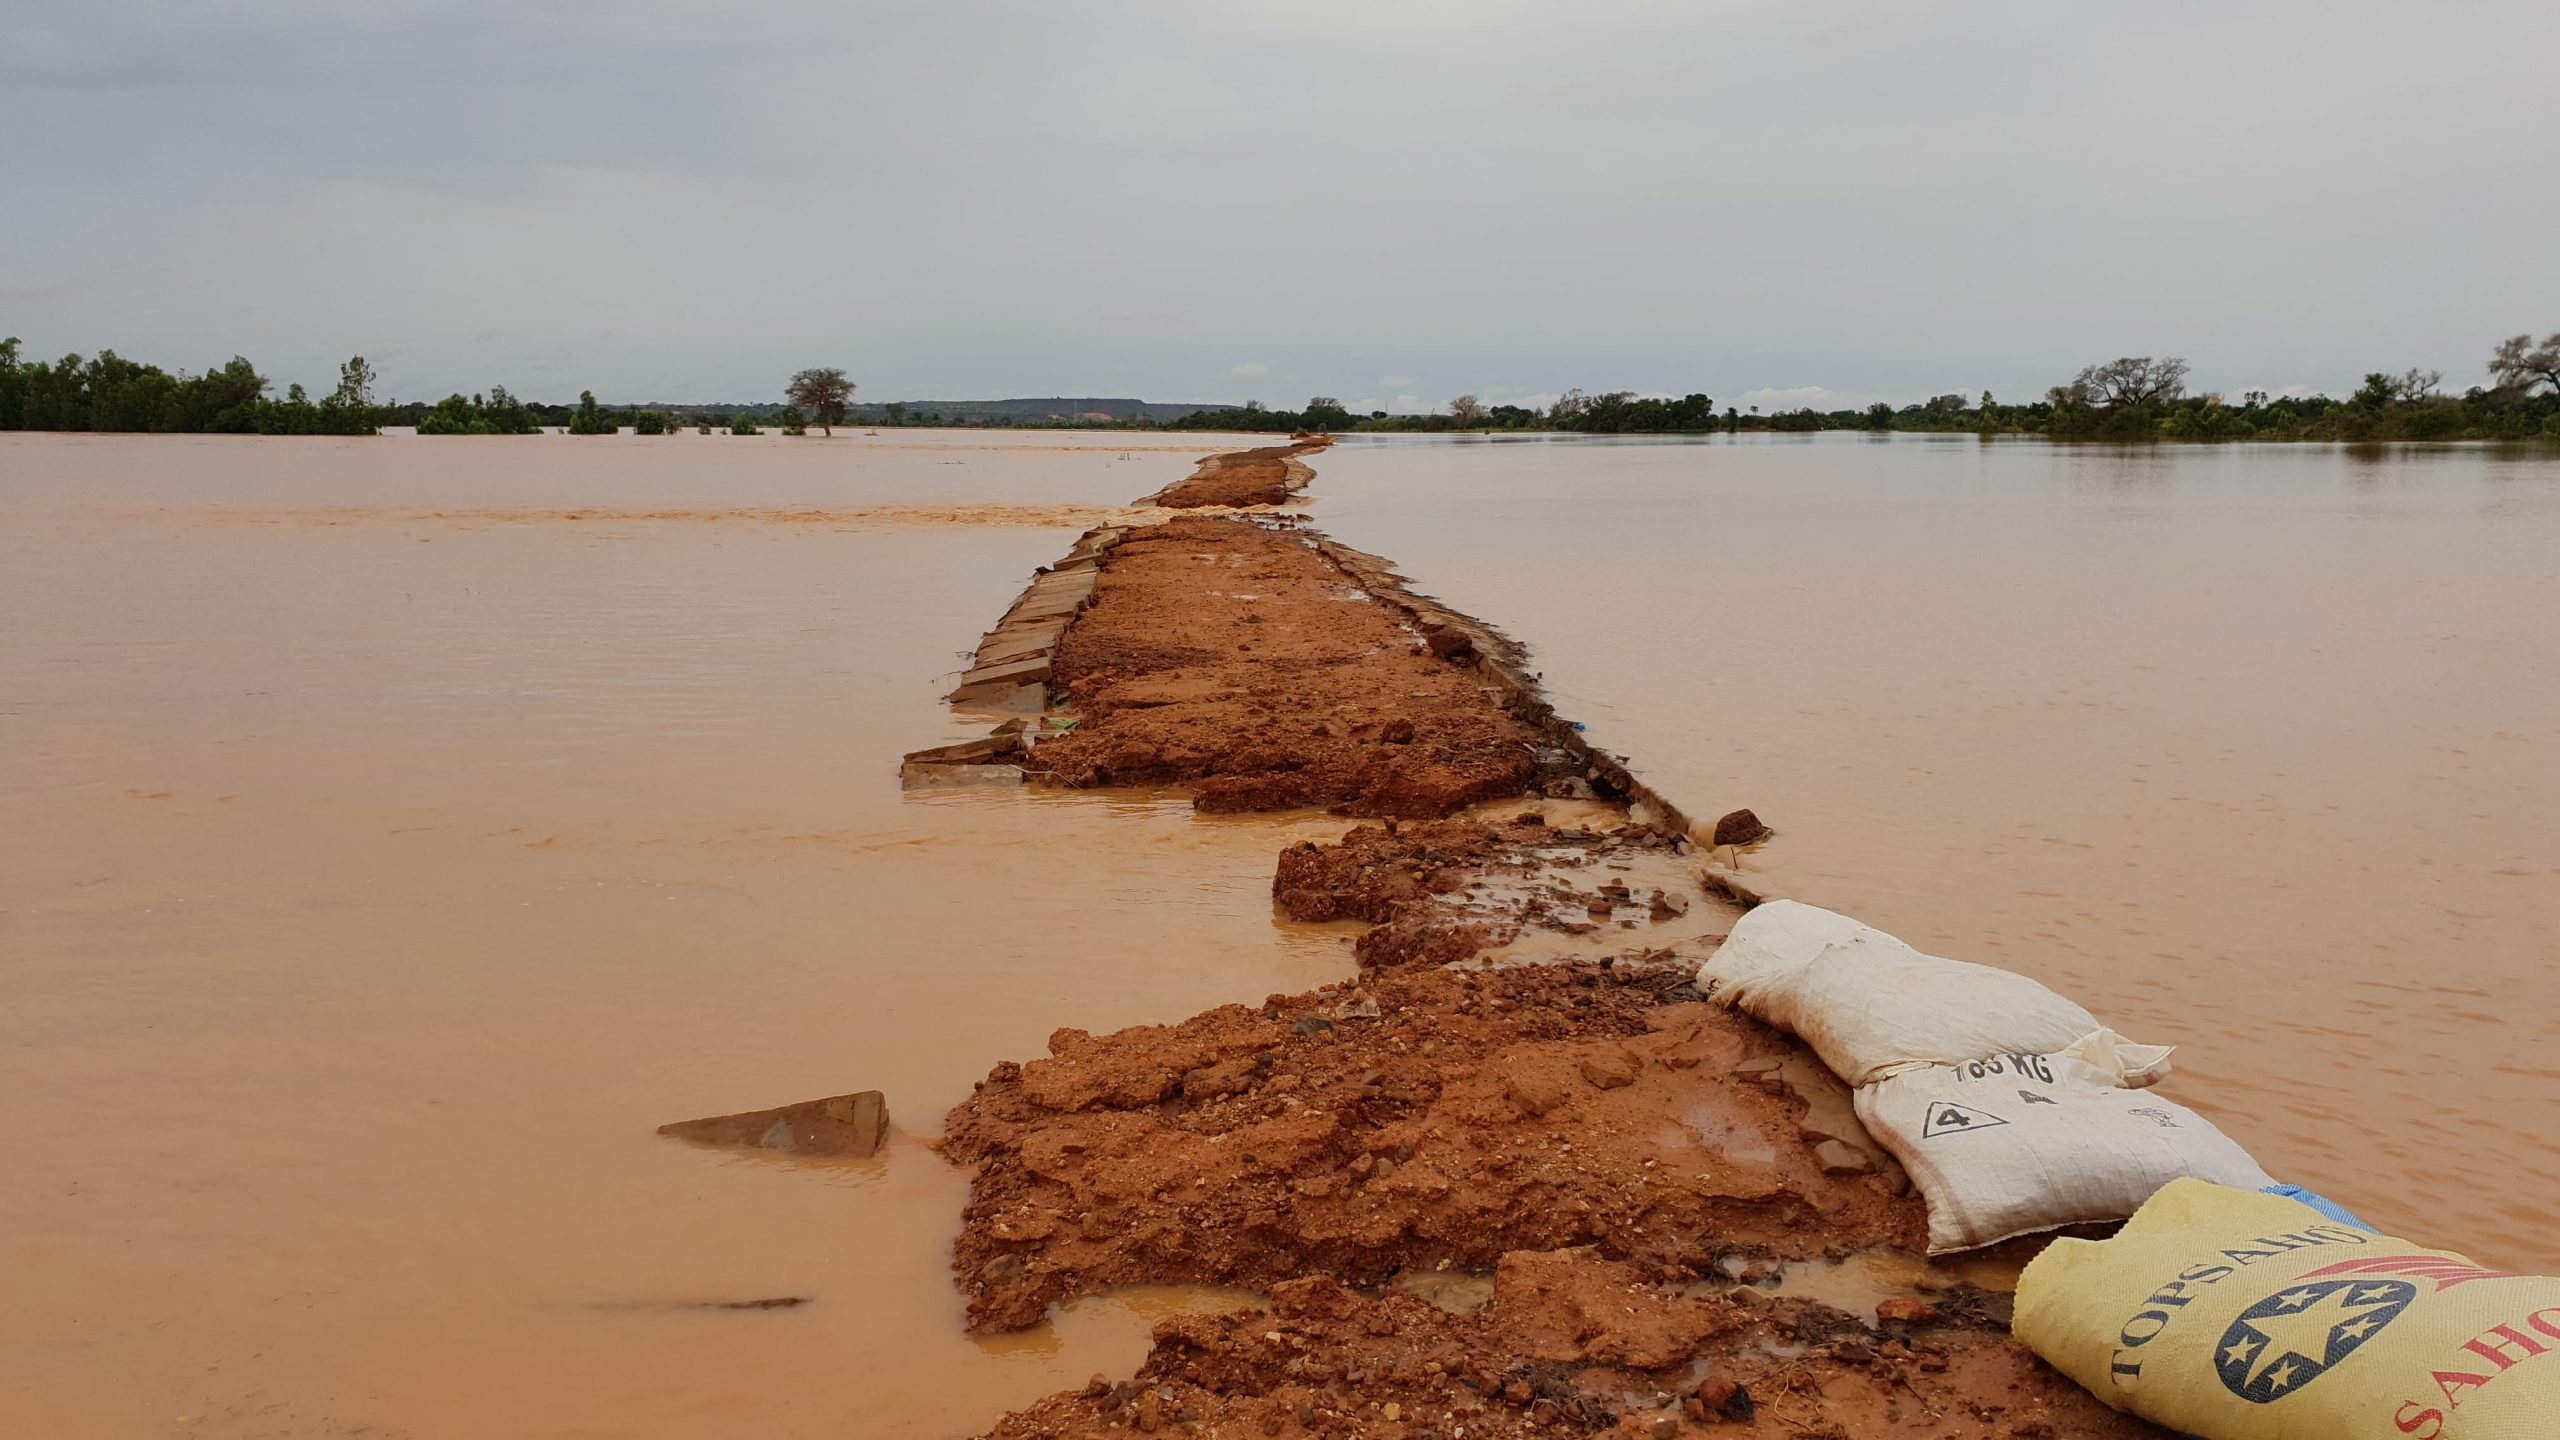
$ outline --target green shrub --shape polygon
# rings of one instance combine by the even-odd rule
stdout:
[[[581,391],[579,406],[570,419],[567,432],[574,435],[610,435],[618,433],[620,427],[602,414],[592,391]]]

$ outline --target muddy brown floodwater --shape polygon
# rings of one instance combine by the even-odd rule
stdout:
[[[1351,946],[1362,917],[1458,928],[1589,977],[1588,936],[1474,895],[1398,888],[1393,847],[1320,812],[1209,816],[1171,793],[896,789],[899,753],[980,734],[941,704],[990,620],[1075,538],[1237,438],[847,434],[829,442],[714,436],[338,441],[0,436],[0,1121],[14,1141],[0,1208],[0,1433],[56,1436],[947,1436],[1081,1432],[1168,1405],[1286,1429],[1315,1369],[1405,1413],[1498,1398],[1505,1426],[1553,1416],[1564,1365],[1656,1405],[1699,1383],[1676,1350],[1825,1380],[1856,1434],[1926,1414],[2028,1383],[2013,1348],[1972,1327],[1858,1337],[1795,1293],[1856,1308],[1911,1283],[1757,1237],[1777,1303],[1671,1283],[1610,1188],[1560,1220],[1483,1178],[1438,1192],[1432,1120],[1496,1178],[1544,1089],[1407,1091],[1425,1027],[1522,1051],[1596,1114],[1782,1169],[1798,1139],[1770,1091],[1672,1118],[1655,1052],[1751,1050],[1749,1031],[1664,1040],[1711,1017],[1635,983],[1524,1004],[1542,971],[1457,983],[1407,963],[1431,935]],[[2422,1238],[2551,1269],[2560,1015],[2540,981],[2559,913],[2550,614],[2560,611],[2560,470],[2461,448],[2372,463],[2312,449],[2133,455],[1814,445],[1335,448],[1312,489],[1329,528],[1530,643],[1564,710],[1692,810],[1752,804],[1780,833],[1753,862],[1925,945],[2038,973],[2130,1031],[2187,1043],[2177,1089],[2277,1168]],[[1063,1230],[1119,1279],[1022,1332],[968,1336],[971,1303],[1015,1303],[958,1227],[1043,1198],[1007,1157],[1091,1149],[1005,1088],[1075,1082],[1166,1026],[1217,1069],[1272,1050],[1290,1073],[1203,1074],[1195,1100],[1234,1128],[1286,1078],[1378,1133],[1325,1212],[1351,1243],[1384,1216],[1466,1241],[1365,1296],[1275,1282],[1270,1256],[1176,1264]],[[878,1158],[830,1165],[704,1150],[654,1136],[661,1122],[876,1087],[896,1124]],[[1779,1201],[1728,1162],[1657,1182],[1736,1229]],[[1379,1060],[1282,1024],[1386,1001]],[[1663,916],[1627,886],[1587,914],[1703,945],[1708,910]],[[2116,1433],[2038,1389],[2000,1420],[2015,1435]],[[1871,1239],[1913,1223],[1868,1175],[1834,1212]],[[1183,1126],[1183,1096],[1137,1092],[1087,1113],[1095,1124]],[[1534,1243],[1600,1245],[1486,1273],[1496,1228],[1544,1225]],[[991,1160],[980,1183],[922,1143],[963,1100],[956,1153]],[[1578,858],[1563,846],[1506,883],[1563,894]],[[1823,1418],[1787,1379],[1762,1394],[1780,1428]],[[1356,1279],[1430,1256],[1410,1246],[1357,1255]],[[1585,1163],[1644,1170],[1642,1144]],[[1207,1317],[1268,1303],[1267,1327]]]
[[[961,1436],[1039,1395],[1137,1365],[1156,1317],[1229,1298],[1153,1289],[1083,1303],[1033,1332],[972,1342],[948,1265],[966,1178],[917,1143],[998,1059],[1036,1050],[1060,1024],[1105,1030],[1349,974],[1337,927],[1274,925],[1268,889],[1276,834],[1328,838],[1338,826],[1204,819],[1173,800],[899,793],[896,755],[961,733],[940,698],[985,619],[1077,532],[1230,440],[916,434],[801,443],[717,438],[307,441],[0,436],[0,1126],[12,1139],[0,1200],[0,1435],[39,1437]],[[876,1160],[817,1166],[708,1152],[652,1134],[661,1122],[880,1087],[897,1128]],[[827,521],[647,518],[662,511],[840,512]],[[795,1295],[790,1309],[704,1308]]]

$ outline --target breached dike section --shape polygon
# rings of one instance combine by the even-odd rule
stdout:
[[[1325,435],[1298,435],[1286,445],[1217,454],[1202,458],[1192,475],[1171,484],[1137,503],[1175,509],[1284,505],[1301,493],[1312,479],[1315,472],[1297,457],[1329,448],[1333,441]]]
[[[1142,1370],[1018,1410],[991,1433],[1005,1437],[1175,1434],[1529,1437],[1578,1434],[1992,1435],[2000,1440],[2133,1440],[2163,1433],[2108,1410],[2010,1339],[2002,1284],[2026,1249],[1995,1250],[1961,1281],[1920,1264],[1928,1219],[1902,1171],[1857,1122],[1844,1087],[1801,1041],[1699,996],[1690,979],[1742,912],[1699,873],[1711,836],[1555,712],[1508,637],[1415,591],[1390,565],[1280,514],[1190,514],[1090,531],[1018,596],[951,693],[955,708],[1001,722],[985,737],[906,756],[907,782],[1184,789],[1202,812],[1328,811],[1355,820],[1334,843],[1294,845],[1276,858],[1273,903],[1290,920],[1364,922],[1353,980],[1109,1034],[1057,1031],[1043,1056],[999,1065],[948,1118],[939,1149],[974,1170],[953,1261],[975,1331],[1021,1330],[1064,1301],[1129,1285],[1186,1284],[1265,1291],[1270,1309],[1166,1321]],[[1854,1300],[1816,1280],[1876,1258],[1912,1285]]]

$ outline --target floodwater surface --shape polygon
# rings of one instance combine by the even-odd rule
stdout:
[[[849,432],[833,440],[736,437],[302,440],[0,436],[0,1130],[11,1138],[0,1202],[0,1434],[57,1437],[955,1437],[1097,1371],[1126,1374],[1165,1309],[1233,1298],[1156,1290],[1083,1303],[1029,1335],[971,1343],[947,1266],[965,1180],[922,1142],[995,1061],[1039,1055],[1050,1030],[1168,1020],[1347,974],[1342,932],[1274,923],[1268,877],[1281,844],[1339,821],[1195,818],[1177,797],[898,792],[898,755],[966,732],[938,701],[982,629],[1074,533],[1242,439]],[[2040,975],[2137,1037],[2182,1045],[2175,1095],[2214,1114],[2271,1168],[2419,1237],[2500,1262],[2560,1270],[2560,1002],[2545,972],[2560,925],[2559,464],[2476,449],[2357,454],[2311,447],[2136,452],[1830,439],[1699,444],[1347,444],[1315,459],[1319,521],[1530,644],[1561,706],[1693,812],[1753,805],[1780,833],[1753,863],[1926,947]],[[697,1149],[653,1136],[661,1122],[880,1087],[898,1130],[874,1161],[821,1165]]]
[[[1099,1370],[1127,1373],[1178,1291],[1085,1302],[1035,1333],[972,1344],[948,1265],[965,1178],[920,1142],[994,1062],[1038,1055],[1054,1027],[1114,1028],[1322,983],[1350,969],[1340,934],[1273,924],[1268,876],[1287,821],[1196,821],[1179,800],[956,793],[901,797],[898,755],[963,733],[939,700],[979,633],[1097,509],[1152,490],[1225,441],[1203,436],[1130,451],[1118,436],[913,438],[822,441],[0,437],[0,1122],[10,1146],[0,1190],[0,1435],[36,1437],[956,1437]],[[880,1087],[898,1131],[874,1161],[819,1165],[698,1149],[652,1134],[663,1121]],[[825,522],[638,512],[833,512]],[[953,505],[1005,511],[994,523],[949,521]],[[704,1305],[807,1296],[787,1310]]]
[[[1394,558],[1419,586],[1527,641],[1559,708],[1693,814],[1751,806],[1779,835],[1751,860],[1799,898],[1852,913],[1932,951],[2032,973],[2138,1039],[2180,1045],[2170,1094],[2212,1115],[2279,1177],[2324,1191],[2405,1236],[2551,1274],[2560,1266],[2560,554],[2560,458],[2548,449],[2289,446],[2074,448],[1958,437],[1756,436],[1689,442],[1350,440],[1316,460],[1320,522],[1345,542]]]

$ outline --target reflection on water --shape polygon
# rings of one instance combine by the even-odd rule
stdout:
[[[2177,1097],[2211,1113],[2279,1176],[2342,1196],[2379,1224],[2504,1263],[2560,1269],[2560,1000],[2546,979],[2560,936],[2560,543],[2560,461],[2547,448],[2085,447],[1913,437],[1719,438],[1703,442],[1344,443],[1318,466],[1326,526],[1346,542],[1393,557],[1421,586],[1525,639],[1562,709],[1695,814],[1750,805],[1780,833],[1760,858],[1805,898],[1853,911],[1931,951],[2016,967],[2068,991],[2127,1033],[2180,1044]]]

